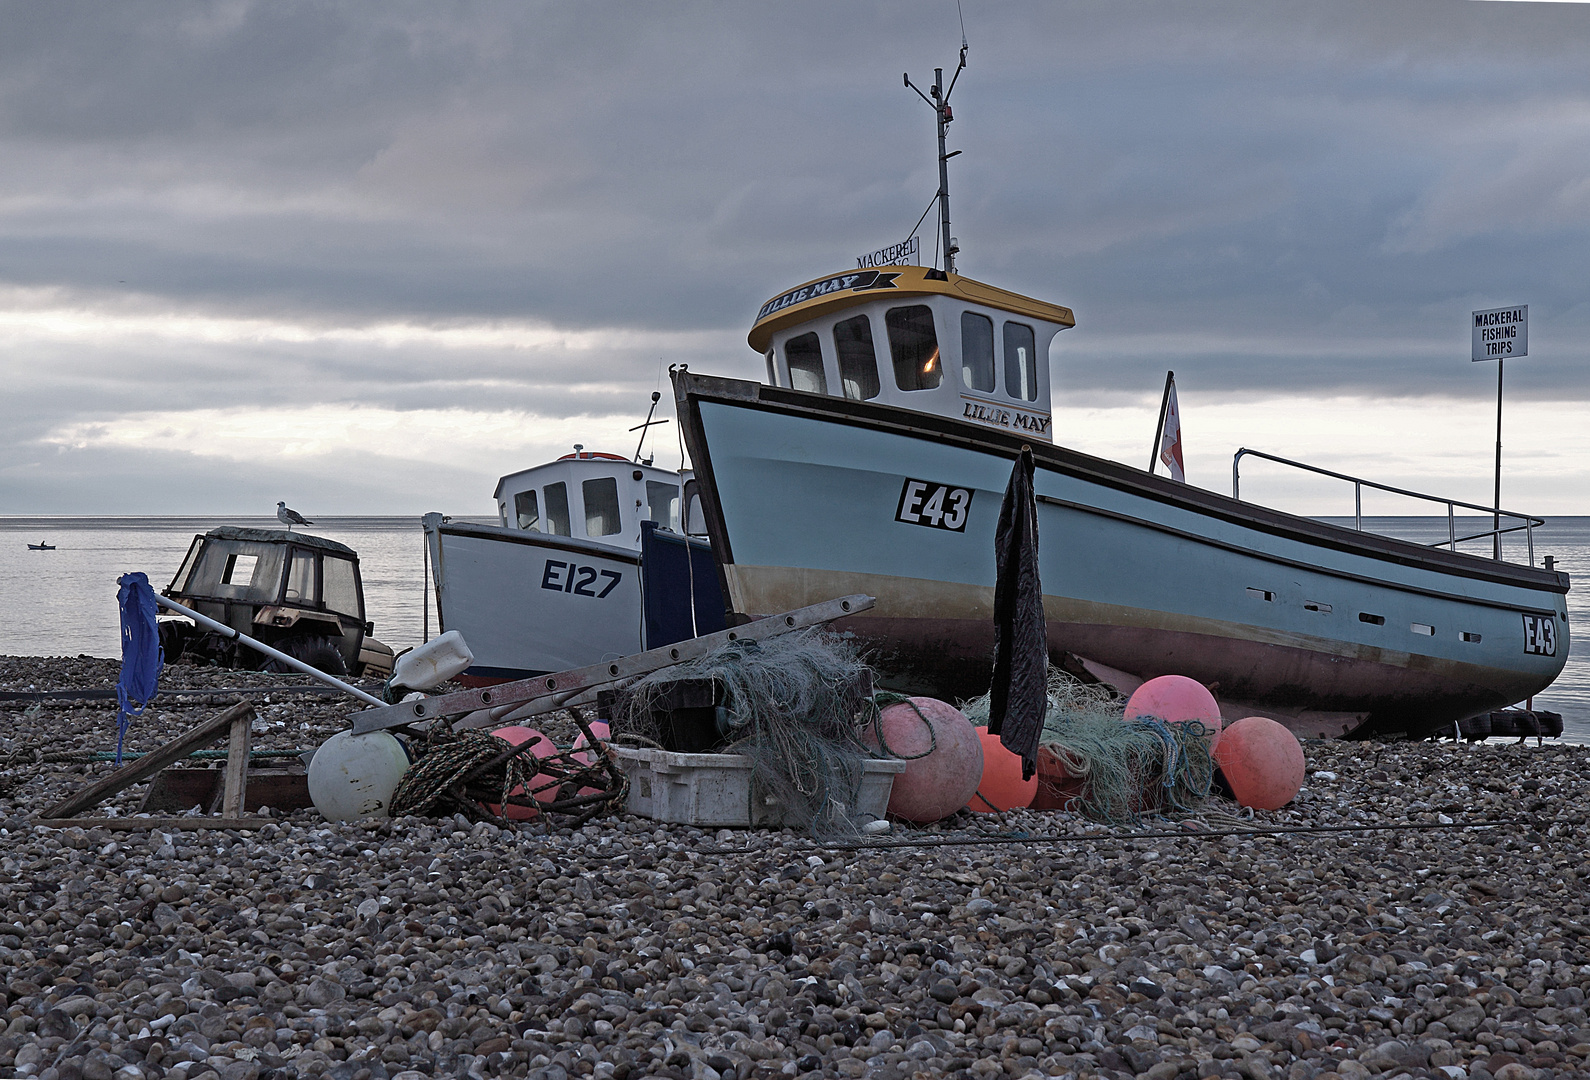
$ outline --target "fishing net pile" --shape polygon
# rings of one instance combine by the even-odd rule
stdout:
[[[1085,684],[1063,670],[1051,666],[1048,679],[1048,705],[1039,744],[1039,782],[1057,800],[1095,820],[1111,824],[1130,824],[1146,813],[1195,812],[1209,794],[1214,770],[1209,744],[1210,730],[1198,722],[1167,723],[1153,718],[1123,719],[1123,703],[1107,686]],[[977,726],[987,724],[990,698],[986,695],[963,705],[962,710]]]
[[[649,675],[626,688],[615,708],[614,731],[656,741],[664,736],[656,727],[657,706],[673,683],[695,679],[711,680],[716,688],[718,727],[726,743],[720,750],[751,759],[751,820],[759,824],[767,819],[766,807],[777,807],[777,820],[821,838],[854,835],[864,823],[854,817],[866,759],[877,756],[861,739],[874,711],[870,697],[870,671],[850,645],[835,635],[818,628],[761,641],[734,641],[701,658]]]

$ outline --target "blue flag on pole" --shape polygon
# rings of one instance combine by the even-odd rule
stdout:
[[[152,588],[145,573],[133,572],[118,578],[122,657],[122,666],[117,686],[119,709],[117,722],[118,734],[116,765],[121,765],[124,737],[132,716],[140,715],[157,694],[159,676],[163,668],[163,653],[160,645],[157,623],[157,605]]]

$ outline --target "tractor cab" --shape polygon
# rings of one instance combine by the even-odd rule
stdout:
[[[374,625],[366,621],[358,554],[343,544],[299,532],[223,526],[196,537],[164,595],[327,673],[386,675],[392,667],[392,650],[372,637]],[[182,657],[234,667],[270,667],[273,661],[179,617],[161,621],[161,640],[169,662]]]

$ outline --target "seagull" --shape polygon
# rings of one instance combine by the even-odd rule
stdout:
[[[294,510],[287,507],[284,501],[279,501],[276,516],[279,522],[287,525],[290,532],[293,525],[307,525],[313,523]]]

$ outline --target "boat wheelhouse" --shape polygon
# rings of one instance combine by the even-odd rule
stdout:
[[[1052,442],[1052,424],[1049,349],[1056,333],[1076,324],[1071,310],[953,274],[913,265],[843,273],[810,281],[765,303],[747,340],[764,357],[770,385],[958,418],[979,425]]]
[[[679,474],[609,453],[587,452],[582,447],[549,463],[501,477],[494,492],[502,528],[579,539],[638,552],[640,544],[640,521],[647,520],[676,532],[681,530],[680,509],[681,487]]]

